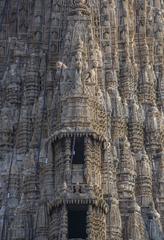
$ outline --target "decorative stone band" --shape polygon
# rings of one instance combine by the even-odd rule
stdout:
[[[68,137],[73,137],[74,135],[75,134],[80,137],[85,136],[92,136],[93,138],[102,142],[107,142],[107,140],[106,136],[102,135],[102,136],[97,134],[94,130],[93,132],[92,129],[86,128],[79,128],[81,127],[75,128],[68,128],[70,127],[66,128],[56,131],[51,135],[49,137],[47,140],[46,144],[50,143],[48,142],[53,142],[60,139]]]
[[[92,205],[98,208],[100,208],[106,215],[109,211],[109,206],[105,200],[103,199],[97,199],[99,198],[93,199],[74,199],[76,198],[68,199],[56,198],[53,202],[48,204],[49,211],[52,212],[54,208],[58,208],[63,205],[69,205],[67,206],[74,205]]]
[[[88,15],[90,14],[89,3],[88,5],[88,0],[71,0],[71,9],[70,14],[73,15],[79,14],[79,13],[84,15]]]

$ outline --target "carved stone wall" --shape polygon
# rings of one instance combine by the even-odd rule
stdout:
[[[14,0],[10,1],[0,0],[0,7],[0,240],[69,240],[69,211],[83,211],[86,222],[86,240],[163,240],[164,220],[164,0],[85,0]],[[70,239],[85,239],[76,236]],[[81,158],[76,152],[80,150]]]

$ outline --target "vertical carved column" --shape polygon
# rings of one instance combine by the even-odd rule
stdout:
[[[93,186],[93,181],[91,177],[92,172],[91,171],[92,164],[91,159],[92,161],[91,157],[92,159],[91,153],[92,143],[90,137],[85,137],[85,154],[84,152],[85,156],[85,165],[84,169],[85,167],[84,172],[85,180],[88,185],[88,186],[92,188]]]
[[[67,185],[70,185],[71,183],[71,153],[72,155],[71,150],[72,152],[71,147],[71,138],[66,138],[65,141],[65,180]]]
[[[92,236],[93,232],[92,225],[93,219],[93,215],[92,217],[93,213],[93,209],[91,205],[89,205],[87,213],[87,239],[85,240],[92,240],[93,238],[93,234]]]
[[[61,221],[59,237],[60,240],[67,240],[68,238],[68,218],[67,209],[66,205],[64,205],[61,211]]]
[[[109,235],[110,235],[109,239],[114,240],[121,240],[122,238],[122,224],[120,212],[119,207],[119,201],[117,199],[113,198],[111,204],[111,206],[109,214]]]
[[[48,144],[48,158],[46,163],[43,169],[42,175],[43,179],[43,186],[45,190],[45,194],[47,199],[50,201],[53,199],[54,195],[54,175],[53,177],[54,173],[54,165],[53,160],[54,162],[53,155],[53,149],[52,144],[50,141]]]

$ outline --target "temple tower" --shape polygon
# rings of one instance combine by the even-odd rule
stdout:
[[[0,0],[0,240],[137,240],[163,240],[164,214],[164,74],[163,68],[164,50],[164,0],[29,0]]]
[[[98,42],[94,39],[94,35],[91,22],[91,15],[90,6],[83,1],[71,1],[70,11],[69,11],[67,32],[63,58],[56,64],[56,88],[59,90],[54,92],[56,100],[56,106],[55,123],[53,111],[50,117],[53,124],[51,130],[51,134],[48,140],[49,150],[52,152],[50,160],[53,168],[54,196],[50,209],[51,218],[50,227],[50,239],[106,239],[106,218],[109,206],[104,198],[103,179],[103,168],[107,135],[107,117],[105,101],[103,91],[103,78],[99,78],[103,75],[102,64],[102,58]]]

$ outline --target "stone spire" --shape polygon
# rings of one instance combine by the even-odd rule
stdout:
[[[141,240],[162,240],[162,226],[164,227],[163,151],[164,137],[164,85],[163,42],[164,30],[163,26],[164,0],[158,0],[118,0],[45,0],[18,0],[8,1],[0,0],[1,15],[0,28],[0,209],[0,229],[3,233],[0,238],[27,240],[75,239],[124,240],[130,239]],[[10,177],[9,186],[6,182]]]
[[[18,240],[26,239],[27,236],[29,237],[29,235],[27,235],[26,230],[28,226],[26,220],[27,222],[26,209],[26,205],[24,195],[22,195],[21,198],[19,205],[16,209],[15,213],[15,217],[11,227],[11,236],[10,236],[12,240],[20,239]]]
[[[49,213],[48,212],[48,208],[47,204],[46,199],[45,200],[41,200],[40,204],[39,205],[36,219],[36,223],[35,238],[33,239],[38,240],[48,240],[48,217]]]

